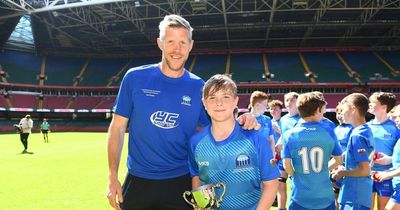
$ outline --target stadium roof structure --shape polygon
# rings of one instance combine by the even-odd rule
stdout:
[[[156,46],[156,39],[158,35],[158,24],[163,17],[168,14],[179,14],[189,20],[194,30],[193,36],[195,43],[194,53],[203,53],[211,51],[229,52],[237,50],[241,51],[259,49],[306,48],[319,48],[332,47],[347,48],[351,47],[376,50],[400,50],[400,0],[0,0],[0,49],[4,49],[5,44],[22,16],[30,14],[36,54],[65,55],[87,55],[120,57],[152,55],[159,55],[159,51]]]

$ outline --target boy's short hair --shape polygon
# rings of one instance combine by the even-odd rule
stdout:
[[[234,116],[238,116],[239,112],[239,108],[237,106],[235,107],[233,112]]]
[[[395,107],[396,103],[396,95],[392,94],[394,93],[382,92],[375,92],[369,97],[370,101],[371,99],[375,99],[379,101],[382,105],[386,105],[387,107],[387,108],[386,112],[388,113]]]
[[[313,91],[311,92],[317,95],[325,100],[324,94],[320,91]]]
[[[280,107],[278,108],[283,109],[284,106],[282,101],[275,99],[271,101],[268,103],[269,108],[271,109],[273,107]]]
[[[400,117],[400,103],[398,106],[397,104],[394,108],[393,107],[391,111],[392,115],[393,116],[397,118],[398,117]]]
[[[284,100],[286,101],[288,99],[296,98],[296,100],[299,96],[300,95],[296,92],[288,92],[290,93],[286,93],[284,96]]]
[[[203,88],[203,99],[207,99],[209,96],[214,94],[220,90],[230,90],[236,98],[237,94],[237,87],[234,81],[229,77],[225,75],[221,74],[216,74],[206,81],[206,82]]]
[[[254,107],[255,104],[265,100],[269,100],[270,99],[270,95],[264,92],[259,91],[255,91],[251,94],[250,99],[250,106],[253,107]]]
[[[321,97],[318,94],[311,92],[307,93],[300,94],[297,100],[296,106],[297,106],[299,113],[302,118],[307,117],[313,116],[317,110],[319,108],[323,107],[326,103],[326,101]]]
[[[341,102],[339,102],[335,109],[336,114],[337,113],[341,112],[342,108],[340,107],[342,106]]]
[[[342,99],[341,103],[344,104],[349,104],[355,106],[361,116],[365,116],[367,114],[369,107],[369,103],[368,99],[364,94],[358,93],[353,93],[349,95]]]

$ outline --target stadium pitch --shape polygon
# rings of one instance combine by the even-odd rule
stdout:
[[[108,210],[112,209],[109,205],[106,196],[108,171],[106,149],[106,133],[80,133],[50,133],[49,136],[50,143],[44,143],[41,133],[32,133],[29,138],[29,150],[35,154],[20,154],[23,149],[18,134],[0,134],[0,162],[1,170],[0,175],[1,179],[0,196],[0,209],[5,210],[101,210]],[[126,168],[125,164],[126,150],[124,150],[123,156],[120,167],[120,180],[122,181],[126,174]]]

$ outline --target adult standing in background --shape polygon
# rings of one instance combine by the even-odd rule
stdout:
[[[48,137],[48,133],[49,131],[50,125],[47,120],[48,119],[44,118],[42,123],[40,127],[41,127],[41,131],[43,135],[44,141],[45,143],[49,143]]]
[[[174,210],[193,209],[185,203],[182,197],[183,192],[192,188],[188,165],[188,142],[191,136],[195,134],[196,128],[199,123],[206,125],[210,123],[201,101],[201,92],[205,81],[184,69],[185,63],[193,46],[192,34],[193,30],[188,21],[177,15],[167,15],[159,24],[160,33],[157,44],[162,53],[162,59],[160,63],[133,68],[127,72],[122,81],[114,109],[115,113],[109,128],[108,139],[109,184],[107,197],[111,206],[116,209],[125,209]],[[127,162],[128,172],[122,189],[118,177],[118,170],[124,138],[129,121],[129,128],[128,158]],[[257,123],[254,117],[244,123],[244,128],[253,126]],[[240,119],[245,120],[248,115]]]
[[[31,130],[33,126],[33,120],[32,120],[30,115],[29,114],[20,120],[19,125],[21,129],[20,135],[20,139],[24,147],[24,149],[22,152],[22,154],[31,154],[31,152],[28,152],[28,138],[31,133]]]

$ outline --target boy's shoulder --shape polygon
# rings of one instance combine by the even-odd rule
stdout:
[[[294,134],[305,132],[309,132],[310,131],[320,133],[327,133],[330,135],[334,135],[334,131],[325,125],[321,122],[311,122],[301,121],[294,127],[285,132],[286,137],[287,136],[291,136]]]
[[[353,128],[352,132],[350,137],[358,136],[369,139],[371,136],[372,138],[372,131],[369,125],[365,124],[358,126],[355,128]]]
[[[203,127],[200,131],[194,134],[190,139],[190,144],[194,145],[196,144],[203,139],[204,139],[204,137],[211,135],[210,130],[210,126],[212,125],[208,125],[208,126]]]

